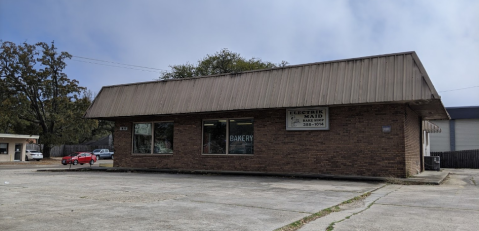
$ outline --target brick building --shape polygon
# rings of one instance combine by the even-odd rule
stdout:
[[[426,120],[450,119],[435,89],[415,52],[392,54],[291,66],[286,67],[186,79],[148,82],[103,87],[84,117],[115,121],[115,167],[151,168],[177,170],[238,171],[290,174],[314,174],[405,177],[416,174],[424,170],[422,141],[424,132],[437,128]]]

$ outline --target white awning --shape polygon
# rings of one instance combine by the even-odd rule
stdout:
[[[428,121],[422,121],[423,132],[424,131],[425,131],[429,133],[441,133],[441,128],[438,126]]]

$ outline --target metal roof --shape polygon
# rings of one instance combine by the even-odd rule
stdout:
[[[449,119],[448,115],[440,99],[425,70],[415,52],[399,53],[307,64],[229,74],[173,80],[146,82],[103,87],[86,113],[85,118],[109,118],[131,116],[176,114],[223,111],[320,106],[346,105],[380,103],[407,103],[425,119]]]
[[[452,119],[475,119],[479,118],[479,106],[465,106],[463,107],[447,107],[446,109]]]

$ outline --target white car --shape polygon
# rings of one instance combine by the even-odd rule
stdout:
[[[42,159],[43,159],[43,154],[41,152],[34,150],[26,150],[26,152],[25,161],[34,160],[38,161]]]

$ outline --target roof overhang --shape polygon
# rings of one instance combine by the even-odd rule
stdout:
[[[443,105],[441,100],[439,99],[433,99],[431,100],[425,100],[408,102],[409,107],[414,111],[424,120],[448,120],[451,118],[450,117],[447,111]]]

